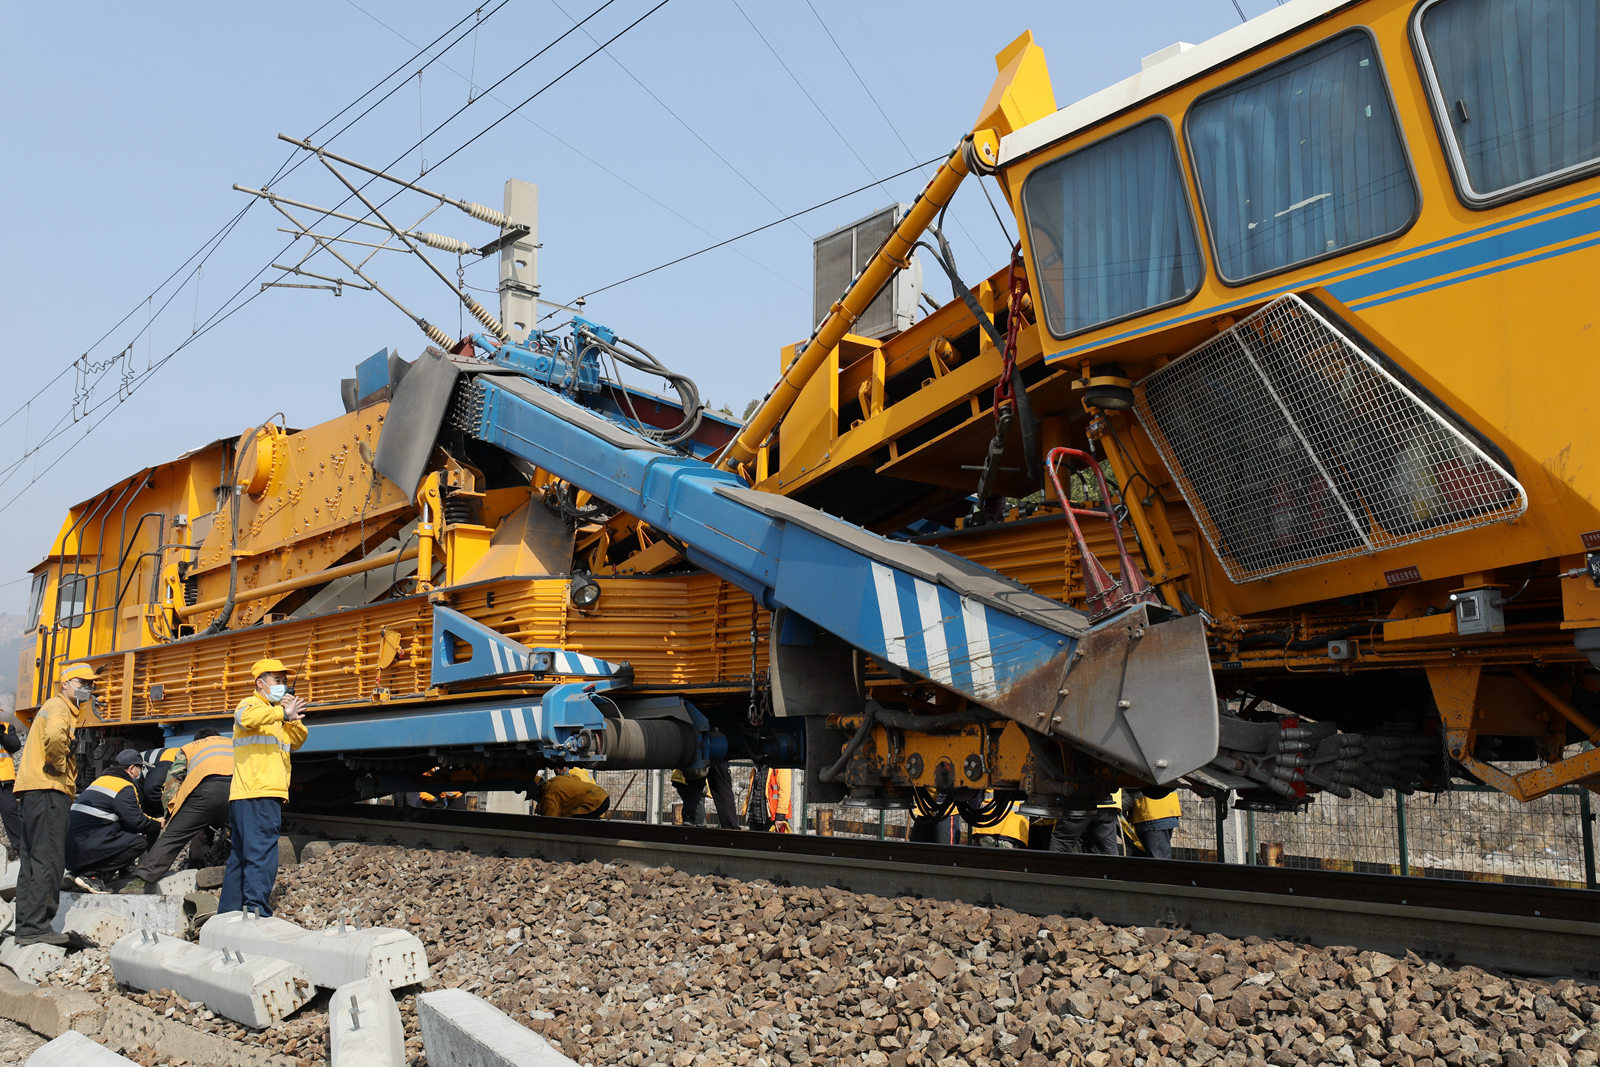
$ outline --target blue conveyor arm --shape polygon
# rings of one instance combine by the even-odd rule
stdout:
[[[785,497],[750,489],[735,475],[661,447],[521,376],[470,372],[457,384],[449,416],[458,428],[635,515],[683,544],[691,561],[751,593],[769,610],[786,609],[866,653],[1045,734],[1056,734],[1150,781],[1167,782],[1210,761],[1216,748],[1214,688],[1198,617],[1156,624],[1142,606],[1091,625],[1086,617],[1009,579],[936,548],[889,540]],[[1173,708],[1195,707],[1187,727],[1172,728]]]

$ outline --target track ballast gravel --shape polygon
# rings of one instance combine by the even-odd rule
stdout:
[[[313,928],[342,921],[407,929],[426,944],[437,987],[462,987],[488,1000],[587,1064],[764,1065],[855,1063],[886,1067],[913,1065],[1088,1063],[1093,1067],[1162,1067],[1167,1064],[1488,1065],[1515,1067],[1589,1067],[1600,1062],[1600,986],[1568,980],[1518,979],[1406,957],[1251,938],[1241,940],[1156,928],[1118,928],[1085,918],[1029,916],[1006,909],[751,882],[592,862],[583,865],[343,843],[281,874],[277,914]],[[257,1034],[167,993],[134,993],[131,998],[191,1025],[318,1064],[327,1062],[326,993],[281,1025]],[[116,988],[93,954],[52,980],[99,992]],[[401,1002],[412,1063],[423,1063],[411,989]]]

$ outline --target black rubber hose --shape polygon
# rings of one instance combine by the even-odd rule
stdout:
[[[876,721],[877,713],[883,709],[875,702],[869,701],[861,723],[854,734],[844,747],[838,760],[832,765],[819,773],[819,780],[828,783],[835,783],[849,761],[867,740]]]
[[[235,602],[238,580],[239,471],[250,444],[261,428],[254,427],[241,443],[237,451],[228,488],[230,492],[230,559],[229,586],[226,600],[216,617],[198,636],[208,636],[225,631],[236,606]]]

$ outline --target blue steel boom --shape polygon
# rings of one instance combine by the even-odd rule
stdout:
[[[394,405],[414,417],[405,434],[381,440],[374,466],[405,489],[417,485],[423,472],[414,459],[433,451],[428,425],[453,427],[604,500],[683,544],[691,562],[748,591],[777,616],[773,674],[780,715],[838,715],[843,707],[809,705],[801,686],[785,686],[780,648],[815,644],[813,629],[1007,719],[1060,738],[1143,780],[1167,784],[1215,756],[1218,724],[1210,714],[1190,717],[1178,728],[1162,713],[1171,706],[1214,708],[1215,696],[1199,617],[1172,619],[1149,605],[1134,605],[1096,621],[1002,576],[936,548],[883,538],[795,501],[748,489],[736,475],[658,444],[519,373],[523,352],[508,344],[491,360],[429,353],[404,377]],[[561,745],[580,735],[603,737],[606,722],[598,688],[591,684],[575,692],[545,693],[564,707]],[[523,672],[532,650],[515,650],[481,669],[482,677]],[[600,756],[568,746],[568,759]],[[556,727],[548,713],[540,719],[547,731]]]

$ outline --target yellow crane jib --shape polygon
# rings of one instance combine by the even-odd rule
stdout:
[[[798,398],[806,384],[897,270],[905,269],[914,244],[952,198],[965,176],[974,169],[987,173],[999,161],[999,140],[1007,134],[1056,110],[1044,53],[1033,41],[1031,32],[1026,32],[995,57],[999,73],[975,127],[941,165],[899,225],[888,236],[782,375],[780,380],[721,456],[718,467],[731,470],[749,462]]]

